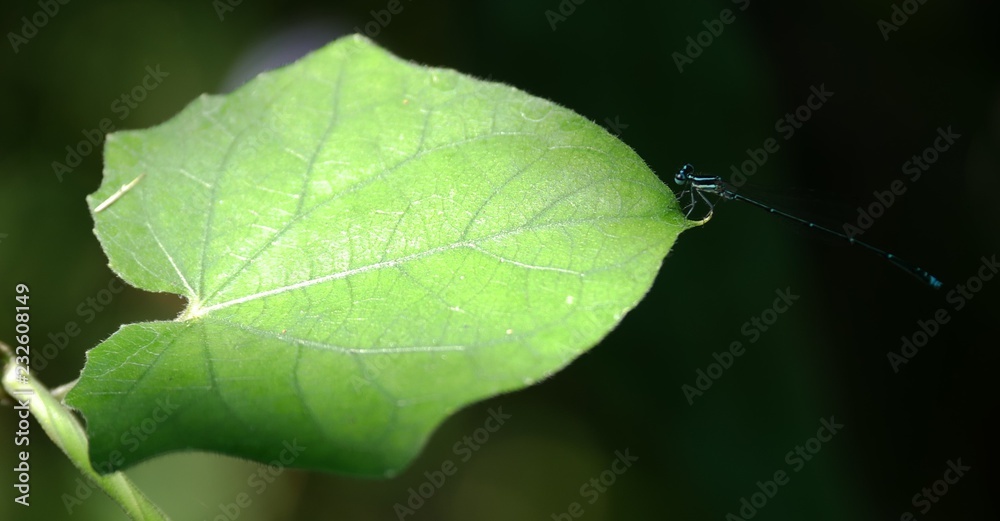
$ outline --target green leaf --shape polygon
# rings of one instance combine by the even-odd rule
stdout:
[[[127,325],[88,354],[87,366],[67,402],[85,413],[93,458],[125,466],[171,450],[201,449],[300,467],[369,475],[394,475],[414,457],[438,423],[465,404],[538,382],[599,342],[646,293],[676,236],[688,226],[671,192],[628,147],[595,124],[566,109],[504,85],[402,61],[360,36],[339,40],[285,68],[261,75],[229,96],[203,96],[162,126],[108,136],[104,184],[89,198],[99,238],[115,271],[137,288],[184,295],[189,307],[174,321]]]
[[[88,457],[88,441],[83,429],[71,411],[60,403],[47,388],[28,373],[19,371],[24,367],[16,364],[8,346],[0,342],[0,350],[5,360],[2,371],[2,387],[18,406],[26,402],[31,415],[57,447],[62,450],[90,484],[96,486],[114,500],[133,520],[168,521],[168,517],[155,505],[121,472],[114,472],[102,476],[93,467]],[[70,501],[69,506],[76,506]]]

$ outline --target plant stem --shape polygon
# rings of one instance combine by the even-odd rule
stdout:
[[[0,360],[3,364],[2,387],[16,403],[26,404],[31,414],[49,437],[67,456],[86,478],[116,501],[132,519],[141,520],[168,521],[168,517],[155,505],[121,472],[101,476],[93,469],[89,460],[88,441],[84,430],[71,411],[52,395],[46,387],[25,371],[19,372],[14,354],[6,344],[0,341]]]

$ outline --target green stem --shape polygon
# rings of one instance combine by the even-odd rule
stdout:
[[[15,404],[27,402],[28,410],[52,441],[62,450],[85,477],[115,500],[132,519],[168,521],[168,517],[155,505],[121,472],[101,476],[93,469],[89,460],[88,441],[84,430],[71,411],[52,395],[49,390],[32,376],[19,375],[17,369],[18,365],[9,347],[0,341],[0,359],[3,363],[2,387],[14,400]]]

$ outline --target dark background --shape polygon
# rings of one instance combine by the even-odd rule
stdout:
[[[984,519],[996,514],[997,441],[987,422],[996,419],[997,315],[1000,281],[983,281],[974,298],[956,310],[955,285],[967,283],[1000,248],[996,230],[1000,219],[1000,93],[996,2],[928,0],[885,40],[877,24],[892,15],[892,1],[750,2],[745,11],[731,1],[626,2],[562,0],[565,18],[552,26],[545,11],[560,12],[560,1],[402,1],[403,10],[368,35],[399,56],[507,83],[560,103],[614,130],[666,181],[684,161],[724,177],[770,136],[781,144],[749,181],[775,202],[840,228],[898,179],[908,187],[862,237],[925,268],[945,282],[936,292],[874,255],[734,201],[721,204],[709,225],[682,234],[648,296],[606,340],[549,380],[529,389],[470,406],[442,426],[407,473],[385,482],[287,470],[260,495],[246,484],[257,465],[216,455],[188,454],[161,457],[128,471],[142,489],[176,519],[212,519],[242,491],[254,500],[238,519],[398,519],[393,508],[447,459],[458,463],[458,471],[407,520],[561,519],[573,501],[581,504],[584,519],[724,519],[781,469],[790,476],[754,519],[901,519]],[[168,119],[202,92],[226,92],[263,67],[275,66],[367,23],[388,1],[305,2],[245,1],[219,16],[212,2],[74,2],[65,5],[25,44],[0,46],[0,294],[11,300],[17,282],[30,284],[35,335],[59,331],[72,319],[82,331],[37,374],[50,387],[73,380],[82,368],[85,352],[126,322],[173,318],[181,299],[127,289],[85,324],[77,309],[114,278],[94,236],[84,197],[99,186],[103,159],[96,150],[59,182],[51,167],[105,117],[118,128],[144,128]],[[0,519],[68,519],[62,495],[74,493],[79,475],[36,426],[32,434],[32,507],[15,506],[7,477],[0,479]],[[943,308],[951,318],[895,373],[886,356]],[[736,340],[746,351],[691,405],[682,391]],[[773,126],[822,85],[835,94],[787,141]],[[451,447],[475,431],[497,406],[513,417],[465,463]],[[122,120],[110,105],[158,64],[170,75]],[[932,145],[940,127],[961,135],[915,183],[903,172],[903,164]],[[679,73],[674,57],[728,7],[736,19]],[[579,489],[624,450],[639,459],[592,503]],[[971,469],[924,513],[910,501],[960,458]],[[785,454],[808,441],[831,415],[844,427],[796,472]],[[770,309],[779,289],[800,297],[752,344],[742,330],[744,323]],[[124,514],[99,491],[73,510],[75,519],[122,519]],[[17,32],[40,8],[36,2],[5,2],[0,31]],[[0,469],[13,466],[13,414],[0,408]],[[13,339],[13,311],[8,309],[0,339]]]

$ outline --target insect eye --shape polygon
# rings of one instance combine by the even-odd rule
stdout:
[[[685,183],[693,171],[693,166],[690,164],[684,164],[679,170],[674,177],[676,183],[681,184]]]

